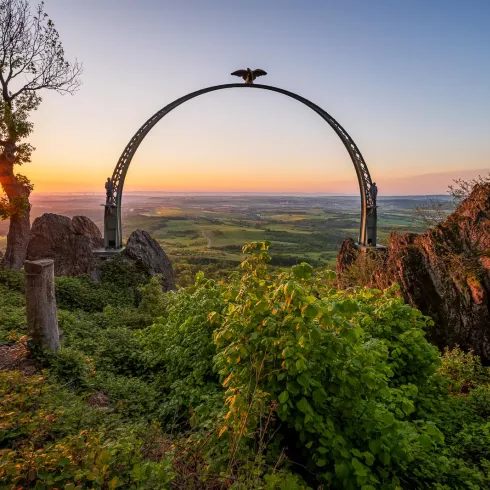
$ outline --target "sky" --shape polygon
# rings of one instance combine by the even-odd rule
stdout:
[[[31,178],[37,192],[103,192],[105,179],[110,176],[129,139],[149,117],[176,98],[208,86],[241,81],[229,73],[240,68],[262,68],[269,73],[258,82],[293,91],[324,108],[345,128],[358,145],[381,194],[443,194],[454,177],[469,178],[490,171],[490,1],[417,0],[405,1],[379,0],[205,0],[45,0],[46,10],[58,29],[68,59],[83,62],[82,88],[73,97],[44,92],[42,106],[32,115],[35,128],[31,140],[36,149],[32,161],[20,171]],[[126,191],[229,192],[306,192],[352,194],[358,192],[356,174],[344,146],[331,128],[312,110],[292,99],[269,91],[232,89],[206,94],[183,104],[157,124],[137,150],[126,179]]]

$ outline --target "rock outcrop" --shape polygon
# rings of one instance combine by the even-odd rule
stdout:
[[[92,253],[93,249],[103,247],[103,239],[100,231],[93,221],[84,216],[76,216],[72,219],[65,216],[50,213],[46,213],[34,220],[31,231],[31,235],[27,251],[27,260],[54,259],[55,275],[72,276],[91,273],[96,265],[96,259]]]
[[[167,291],[176,289],[174,271],[170,260],[156,240],[152,238],[148,232],[138,229],[133,232],[128,239],[124,253],[126,257],[134,261],[150,276],[162,275],[162,287],[163,291]]]
[[[344,240],[341,245],[337,257],[337,274],[340,276],[355,262],[358,256],[359,252],[358,248],[357,248],[353,239],[349,237]]]
[[[420,235],[409,233],[403,235],[391,234],[387,253],[376,265],[370,273],[371,285],[383,287],[391,283],[398,283],[405,300],[433,319],[434,324],[429,333],[430,340],[440,347],[458,344],[465,349],[472,349],[486,361],[490,361],[490,184],[476,185],[471,194],[443,223]],[[337,263],[337,270],[342,278],[346,273],[358,254],[353,243],[345,241],[341,247]]]
[[[93,221],[84,216],[76,216],[72,219],[65,216],[49,213],[45,213],[34,221],[31,232],[31,238],[28,246],[27,255],[27,260],[54,259],[55,275],[60,276],[73,276],[87,274],[96,279],[100,278],[101,272],[101,265],[92,250],[104,247],[103,239],[100,231]],[[146,231],[136,230],[130,235],[122,259],[135,262],[142,271],[149,277],[162,275],[162,290],[168,291],[176,288],[173,268],[170,260],[158,243]]]

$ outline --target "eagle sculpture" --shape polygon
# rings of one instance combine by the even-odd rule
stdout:
[[[252,69],[248,68],[245,70],[238,70],[230,74],[236,76],[241,77],[244,79],[246,84],[253,84],[253,82],[257,77],[267,75],[267,74],[264,70],[260,69],[250,70]]]

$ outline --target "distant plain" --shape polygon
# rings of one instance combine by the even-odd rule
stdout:
[[[123,233],[125,238],[137,228],[147,230],[160,244],[175,263],[191,259],[195,263],[239,262],[241,258],[241,248],[247,241],[268,240],[272,243],[271,251],[276,265],[290,265],[302,261],[308,261],[314,265],[333,266],[338,248],[343,239],[349,236],[356,239],[359,225],[359,198],[351,196],[229,194],[171,194],[127,193],[123,203]],[[390,232],[423,232],[424,227],[413,219],[413,208],[426,205],[429,196],[395,196],[391,197],[380,197],[378,201],[378,242],[385,243]],[[103,196],[94,194],[33,195],[32,219],[46,212],[62,214],[68,216],[85,215],[91,218],[102,230],[103,226]],[[4,250],[6,245],[7,222],[0,222],[0,250]],[[446,200],[449,196],[437,196]]]

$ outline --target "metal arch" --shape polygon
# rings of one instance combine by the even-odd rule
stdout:
[[[344,128],[328,113],[312,102],[292,92],[272,86],[257,84],[232,83],[209,87],[193,92],[182,97],[169,104],[149,118],[132,138],[124,150],[115,168],[111,179],[116,200],[106,203],[104,223],[104,240],[106,249],[118,249],[122,247],[122,224],[121,219],[122,195],[125,178],[130,164],[140,144],[152,128],[166,115],[181,104],[198,96],[214,91],[231,88],[252,88],[268,90],[288,96],[304,104],[314,111],[327,122],[341,139],[349,154],[356,171],[359,183],[361,202],[361,213],[359,237],[359,245],[376,246],[376,203],[372,193],[372,182],[368,168],[360,151],[355,143]]]

